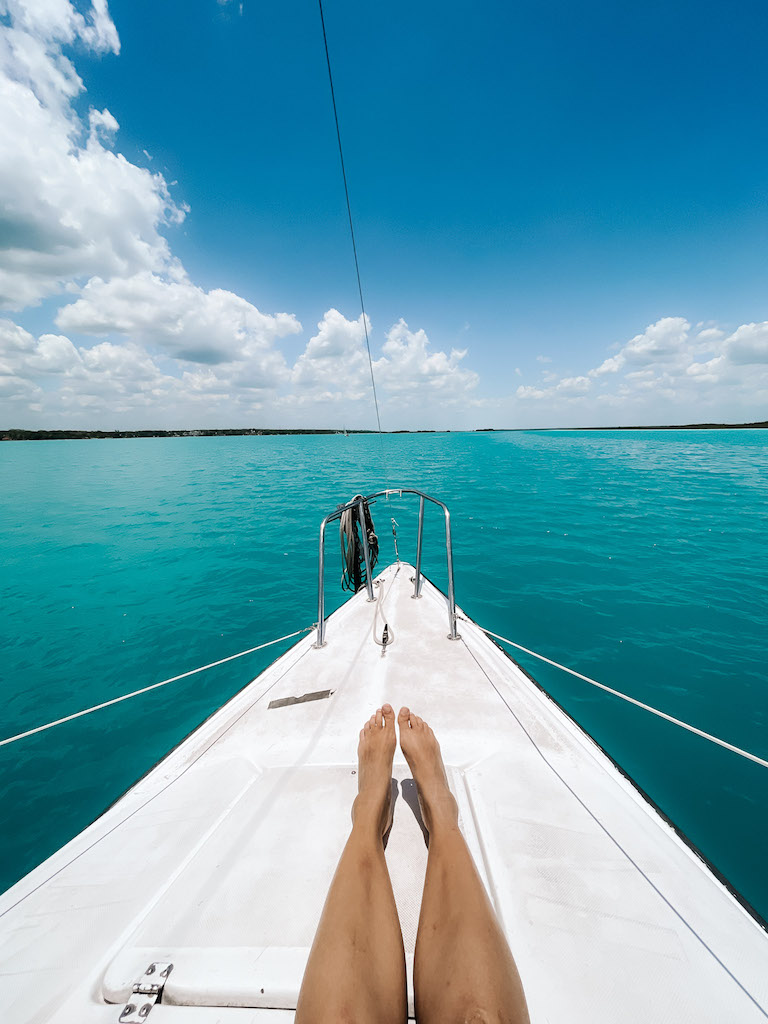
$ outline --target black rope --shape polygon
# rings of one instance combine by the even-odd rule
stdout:
[[[367,351],[379,434],[382,433],[378,402],[373,371],[370,345],[356,245],[342,146],[336,102],[327,39],[322,0],[319,0],[319,5],[325,51],[331,95],[339,152],[345,194],[351,238],[362,316]]]

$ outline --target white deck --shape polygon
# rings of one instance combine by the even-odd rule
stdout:
[[[292,1020],[298,986],[330,879],[348,831],[358,729],[378,704],[408,704],[431,722],[441,743],[463,826],[518,963],[534,1024],[749,1023],[768,1019],[768,936],[590,741],[473,625],[461,622],[461,641],[448,641],[445,598],[425,581],[422,600],[412,601],[411,566],[384,570],[386,615],[396,639],[384,656],[370,638],[374,607],[358,594],[329,619],[326,648],[316,651],[310,634],[229,703],[87,830],[0,898],[0,999],[4,1024],[116,1022],[131,984],[153,958],[175,963],[162,1004],[151,1011],[150,1024],[285,1024]],[[394,772],[400,784],[387,856],[409,957],[412,961],[426,853],[408,769],[397,757]],[[269,701],[329,689],[331,697],[270,709]]]

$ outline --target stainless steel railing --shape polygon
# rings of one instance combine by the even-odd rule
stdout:
[[[318,575],[318,614],[316,648],[325,647],[324,580],[324,568],[325,556],[324,551],[325,529],[328,523],[340,519],[343,512],[357,505],[360,513],[360,523],[364,522],[363,509],[363,501],[369,501],[375,498],[396,495],[411,494],[419,497],[419,510],[416,558],[413,599],[421,598],[422,575],[421,571],[425,501],[429,501],[441,508],[444,514],[446,551],[448,576],[448,606],[449,628],[448,640],[456,640],[460,638],[457,632],[450,516],[447,506],[442,502],[418,490],[407,488],[390,488],[359,498],[339,508],[324,518],[320,525]],[[366,586],[369,602],[376,600],[373,589],[370,555],[366,531],[361,529],[366,574]]]

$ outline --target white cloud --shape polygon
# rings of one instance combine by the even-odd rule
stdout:
[[[690,327],[689,323],[682,317],[665,317],[649,327],[641,334],[634,336],[622,349],[620,355],[627,364],[645,365],[675,358],[681,347],[688,342]]]
[[[375,376],[384,390],[401,401],[411,401],[415,393],[420,394],[422,400],[428,404],[437,399],[442,403],[451,403],[464,400],[477,385],[478,377],[475,372],[463,368],[461,364],[467,354],[467,350],[452,349],[449,355],[442,351],[429,352],[429,338],[424,330],[410,331],[405,321],[401,319],[389,330],[382,352],[382,357],[374,363]]]
[[[245,415],[258,406],[258,402],[245,400],[248,388],[238,388],[230,377],[220,377],[210,368],[184,372],[177,365],[175,373],[167,371],[141,346],[132,342],[117,344],[105,341],[88,348],[78,348],[65,336],[43,335],[38,339],[8,321],[0,321],[0,395],[18,398],[34,415],[34,422],[50,425],[111,426],[186,426],[197,423],[199,417],[218,420],[229,406]],[[21,421],[30,421],[28,412]],[[9,414],[16,411],[9,405]]]
[[[591,390],[592,382],[585,375],[561,379],[556,385],[544,388],[520,385],[516,390],[517,397],[524,400],[563,399],[579,398],[585,395]]]
[[[641,334],[635,336],[621,348],[617,355],[608,358],[596,368],[588,372],[594,377],[621,372],[627,365],[642,366],[672,359],[679,353],[680,347],[688,341],[690,326],[683,317],[666,317],[650,326]]]
[[[514,395],[524,405],[536,403],[539,417],[547,415],[554,424],[563,410],[568,423],[578,422],[577,413],[585,425],[601,421],[599,409],[606,409],[602,423],[618,423],[729,421],[763,419],[768,398],[768,323],[744,324],[731,334],[711,324],[696,332],[683,317],[664,317],[618,347],[618,351],[584,374],[545,381],[545,386],[520,385]]]
[[[752,323],[741,326],[727,338],[724,346],[727,356],[731,363],[738,365],[745,365],[768,364],[768,322]]]
[[[699,339],[705,341],[716,341],[720,339],[724,336],[725,332],[718,328],[713,327],[709,327],[699,331],[698,336]]]
[[[0,12],[9,14],[15,24],[32,35],[49,42],[72,43],[77,37],[97,52],[119,52],[119,41],[116,29],[108,13],[106,0],[92,0],[91,9],[85,14],[81,13],[67,0],[37,0],[31,3],[27,0],[4,0],[0,6]]]
[[[78,117],[73,104],[84,85],[61,48],[76,41],[97,53],[119,53],[119,41],[104,0],[96,0],[85,15],[67,0],[27,3],[16,0],[0,0],[0,10],[10,20],[0,39],[0,306],[19,310],[90,276],[126,275],[142,270],[167,270],[174,262],[161,228],[184,217],[184,209],[172,201],[164,177],[134,165],[110,148],[118,125],[109,110],[90,110],[87,127]]]
[[[301,402],[324,400],[336,402],[345,401],[358,401],[371,395],[370,373],[364,343],[364,330],[362,316],[357,321],[348,321],[337,309],[329,309],[317,326],[317,334],[310,339],[304,352],[298,359],[292,371],[292,382],[298,389],[298,397]]]
[[[550,391],[532,386],[528,385],[519,385],[515,393],[518,399],[526,400],[530,399],[535,400],[540,400],[551,396]]]
[[[625,361],[623,357],[617,355],[608,358],[596,368],[590,371],[590,376],[599,376],[610,373],[617,373],[623,368]]]
[[[726,361],[724,356],[722,355],[703,363],[692,362],[686,369],[686,374],[701,383],[716,383],[720,378],[722,369]]]
[[[409,402],[417,392],[425,408],[453,403],[467,397],[477,384],[477,374],[460,366],[467,350],[431,351],[427,334],[422,330],[413,332],[401,318],[387,333],[380,358],[373,360],[373,367],[379,397],[395,408]],[[371,402],[371,376],[365,344],[362,317],[351,322],[333,308],[318,325],[318,332],[310,341],[294,367],[292,379],[299,389],[302,401],[324,399],[339,402]]]
[[[65,335],[44,334],[37,338],[10,321],[0,321],[0,394],[22,396],[36,405],[34,419],[13,425],[56,421],[94,427],[108,417],[109,426],[237,426],[286,422],[311,426],[373,425],[370,373],[361,319],[352,322],[330,309],[291,370],[273,343],[279,334],[300,329],[295,318],[266,317],[231,293],[199,292],[196,297],[187,295],[189,281],[156,290],[156,282],[143,281],[147,292],[142,302],[135,288],[124,295],[97,282],[84,298],[65,310],[80,310],[69,318],[78,329],[120,325],[136,341],[103,341],[91,347],[76,345]],[[464,352],[431,352],[425,332],[411,331],[402,320],[389,331],[379,359],[373,362],[383,419],[405,407],[414,415],[410,426],[420,426],[430,417],[440,423],[446,408],[468,404],[478,377],[460,366]],[[174,350],[178,336],[184,335],[184,311],[198,303],[197,315],[214,326],[228,310],[242,317],[242,339],[230,328],[218,338],[222,347],[208,365],[193,365]],[[154,315],[164,305],[166,318]],[[218,344],[205,332],[208,346]]]
[[[77,301],[61,309],[55,320],[61,329],[83,334],[100,335],[120,334],[146,343],[175,358],[205,364],[247,362],[254,382],[259,375],[263,386],[272,386],[288,375],[283,357],[273,346],[277,339],[301,331],[301,325],[292,314],[266,315],[240,296],[221,288],[206,292],[181,275],[178,280],[167,280],[146,270],[127,278],[117,278],[106,282],[97,277],[90,280]]]
[[[560,381],[555,388],[556,392],[570,397],[581,396],[587,394],[591,387],[591,382],[587,376],[577,376],[576,377],[566,378]]]

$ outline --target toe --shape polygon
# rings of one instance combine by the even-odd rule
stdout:
[[[391,705],[386,702],[382,707],[382,712],[385,728],[393,728],[395,719],[394,711]]]
[[[369,732],[371,731],[371,719],[364,724],[364,732],[368,733]]]
[[[401,729],[408,728],[410,727],[410,723],[411,713],[408,707],[402,707],[399,712],[398,717],[398,723]]]
[[[375,714],[375,725],[379,728],[381,728],[383,724],[383,713],[382,708],[378,708]]]

